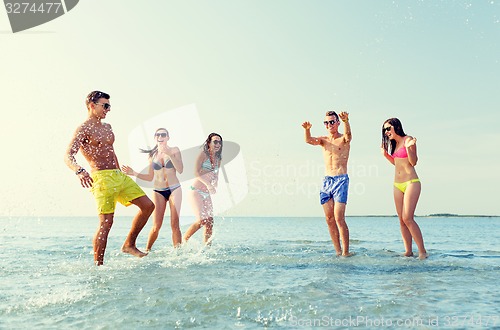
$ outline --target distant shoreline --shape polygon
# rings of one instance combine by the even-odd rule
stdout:
[[[433,218],[431,217],[450,218],[500,218],[500,215],[466,215],[462,214],[440,213],[432,213],[434,214],[422,215],[415,215],[416,218]],[[252,216],[246,215],[241,216],[235,215],[216,215],[216,217],[231,218],[324,218],[324,215],[319,215],[314,216],[288,216],[284,215],[282,216],[256,215]],[[0,215],[0,218],[21,218],[25,217],[30,218],[82,218],[97,217],[94,215],[68,216],[56,215],[58,216],[44,215]],[[365,215],[346,215],[347,218],[397,218],[397,215],[384,215],[369,214]],[[183,218],[193,218],[193,216],[180,216]],[[124,215],[120,217],[128,217],[132,218],[132,215]]]
[[[420,217],[418,218],[427,217],[482,217],[486,217],[490,218],[495,217],[500,217],[499,215],[464,215],[460,214],[440,213],[434,213],[436,214],[422,215],[415,215],[415,217]],[[351,216],[346,216],[349,217],[397,217],[397,215],[349,215]]]

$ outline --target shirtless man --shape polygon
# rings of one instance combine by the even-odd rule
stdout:
[[[338,115],[333,111],[327,111],[324,124],[328,132],[328,136],[315,137],[311,137],[310,129],[313,125],[309,122],[305,122],[301,125],[305,130],[305,142],[312,145],[321,145],[323,149],[323,153],[326,170],[325,176],[322,187],[320,191],[320,202],[323,207],[330,234],[337,256],[348,256],[352,255],[349,251],[349,232],[348,227],[345,221],[345,212],[347,200],[349,179],[347,172],[347,166],[350,148],[350,143],[352,136],[347,112],[342,112]],[[341,119],[344,124],[344,134],[337,132]],[[341,247],[340,237],[342,241]]]
[[[93,238],[94,260],[98,266],[103,264],[108,235],[113,223],[115,207],[117,201],[126,206],[133,204],[137,205],[140,210],[133,219],[131,229],[122,247],[122,251],[138,257],[147,255],[136,248],[136,240],[154,209],[154,205],[137,184],[120,170],[119,164],[113,146],[115,138],[110,124],[100,122],[110,110],[109,95],[99,91],[93,91],[87,96],[86,103],[89,117],[76,130],[68,147],[65,157],[65,162],[70,169],[75,172],[84,188],[90,188],[95,198],[98,210],[99,226]],[[75,156],[80,149],[91,168],[91,175],[76,162]]]

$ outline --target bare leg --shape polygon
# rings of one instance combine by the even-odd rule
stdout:
[[[156,192],[153,192],[153,196],[155,207],[153,214],[153,225],[149,234],[148,239],[146,246],[146,252],[150,251],[154,243],[157,239],[163,222],[166,206],[166,202],[164,197],[160,194]]]
[[[405,251],[404,256],[408,257],[412,257],[413,256],[412,247],[412,236],[407,226],[402,218],[400,218],[400,229],[403,240]]]
[[[179,218],[180,210],[182,202],[182,191],[180,187],[175,190],[172,193],[169,200],[171,224],[173,246],[178,247],[182,242],[182,236],[179,223]]]
[[[198,220],[191,225],[185,233],[183,238],[185,242],[187,242],[191,236],[197,232],[201,227],[201,224]]]
[[[99,226],[95,234],[93,239],[94,261],[97,266],[103,265],[104,260],[104,256],[107,243],[108,235],[112,226],[114,214],[99,214],[99,222],[100,220]]]
[[[213,208],[211,198],[210,196],[203,198],[198,192],[194,191],[192,193],[193,208],[197,221],[190,226],[186,232],[184,236],[184,241],[188,241],[188,240],[195,232],[201,228],[201,226],[205,226],[203,240],[205,244],[209,243],[212,235],[213,215]]]
[[[324,212],[330,235],[333,244],[336,251],[337,256],[341,256],[342,252],[337,224],[335,220],[334,211],[334,204],[333,200],[330,199],[329,201],[324,204],[323,205]]]
[[[394,187],[394,198],[396,209],[400,223],[400,228],[405,250],[404,256],[409,257],[413,256],[412,247],[412,236],[408,228],[403,219],[403,215],[404,195],[400,190]]]
[[[404,195],[403,220],[418,248],[419,252],[419,259],[425,259],[428,255],[424,245],[424,243],[421,231],[418,225],[414,219],[414,214],[421,190],[421,182],[415,182],[410,184],[409,184]]]
[[[195,221],[188,229],[185,233],[183,239],[186,243],[190,238],[190,237],[198,231],[201,227],[202,211],[203,203],[203,199],[197,191],[192,190],[190,193],[190,198],[193,210],[195,217]]]
[[[203,219],[201,223],[205,226],[204,230],[204,234],[203,241],[206,244],[210,244],[212,236],[214,219],[213,218],[213,206],[212,201],[210,196],[207,196],[207,198],[203,199],[202,214],[202,219]]]
[[[210,217],[205,221],[204,226],[205,224],[204,231],[204,238],[203,242],[206,244],[210,244],[213,231],[213,217]]]
[[[345,221],[345,215],[346,203],[334,203],[334,210],[336,225],[340,234],[342,245],[342,256],[351,256],[349,249],[349,230],[347,225]]]
[[[143,257],[148,254],[137,249],[136,244],[136,240],[140,232],[144,227],[149,217],[154,209],[154,205],[152,201],[146,196],[142,196],[131,201],[131,203],[138,206],[140,210],[134,218],[132,222],[132,226],[130,231],[122,247],[122,251],[138,257]]]

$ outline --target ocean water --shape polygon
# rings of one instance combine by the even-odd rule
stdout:
[[[202,246],[200,233],[196,234],[188,244],[180,249],[171,249],[169,225],[164,227],[152,253],[141,259],[121,253],[119,249],[130,227],[131,217],[117,217],[109,237],[104,267],[93,266],[92,236],[97,226],[97,217],[73,218],[0,217],[1,278],[0,301],[0,329],[172,329],[177,328],[232,329],[389,328],[428,329],[438,328],[500,328],[500,297],[498,286],[500,271],[500,218],[458,217],[417,217],[430,257],[425,261],[400,256],[403,250],[397,217],[347,217],[351,238],[351,250],[357,254],[349,258],[336,258],[324,218],[217,218],[213,245],[207,249]],[[150,223],[138,238],[138,248],[144,248]]]

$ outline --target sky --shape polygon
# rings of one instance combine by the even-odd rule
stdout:
[[[327,133],[322,123],[326,110],[348,111],[353,135],[349,164],[350,188],[346,215],[395,215],[392,191],[394,168],[380,153],[381,129],[384,120],[395,116],[402,121],[405,132],[417,138],[419,160],[416,169],[423,185],[416,215],[440,213],[500,215],[498,196],[500,153],[500,1],[337,1],[299,0],[251,1],[225,0],[200,1],[190,0],[108,1],[84,0],[62,17],[25,31],[12,34],[6,11],[0,8],[1,129],[0,136],[2,185],[1,216],[95,216],[94,199],[62,161],[74,129],[87,118],[85,96],[94,89],[110,93],[112,108],[105,121],[112,125],[116,138],[115,149],[120,163],[142,166],[138,146],[151,143],[155,127],[167,127],[171,132],[171,144],[194,149],[211,132],[218,132],[238,154],[227,156],[227,190],[221,189],[218,214],[232,216],[323,216],[319,200],[319,186],[324,175],[321,147],[305,144],[302,122],[311,121],[313,137]],[[117,206],[117,215],[133,215],[137,209]],[[190,214],[191,207],[186,199],[180,214]],[[85,167],[89,166],[79,155],[78,161]],[[143,132],[139,140],[133,138],[138,131]],[[183,183],[185,193],[190,183]]]

